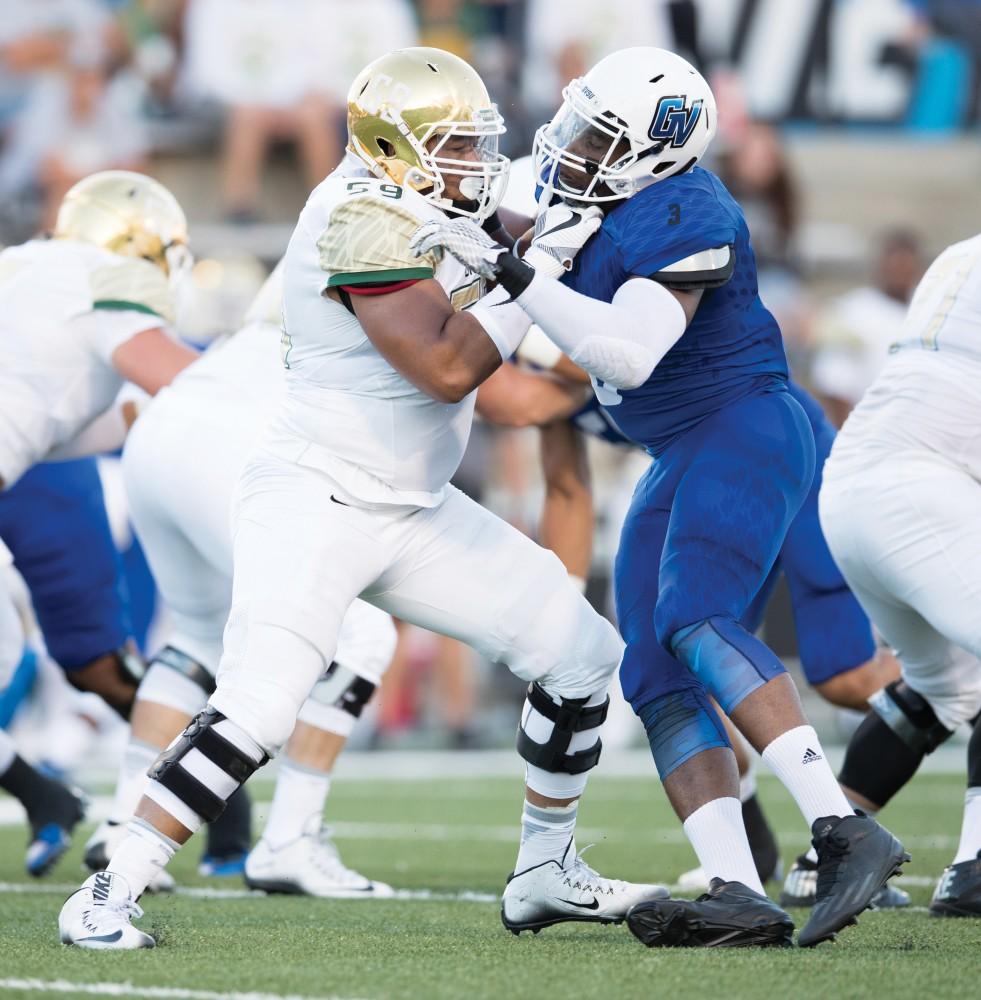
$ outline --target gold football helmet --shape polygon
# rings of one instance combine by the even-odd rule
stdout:
[[[177,200],[162,184],[145,175],[129,171],[111,170],[93,174],[74,185],[61,202],[53,236],[94,244],[114,253],[150,261],[171,278],[189,263],[186,217]]]
[[[505,191],[510,160],[498,152],[498,137],[507,130],[479,75],[466,61],[437,48],[418,47],[396,50],[372,62],[356,77],[348,96],[348,150],[364,162],[374,175],[414,189],[444,211],[483,220],[493,214]],[[453,136],[472,140],[471,159],[440,154]],[[457,177],[461,199],[453,200],[446,195],[446,177]]]

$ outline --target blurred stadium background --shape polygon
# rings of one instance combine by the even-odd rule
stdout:
[[[532,132],[559,105],[561,85],[608,52],[633,44],[674,48],[698,64],[716,89],[722,120],[712,163],[746,208],[760,261],[763,298],[779,317],[796,377],[817,391],[838,423],[874,376],[922,267],[941,247],[981,230],[981,145],[978,141],[981,0],[341,0],[2,0],[0,19],[0,244],[16,243],[47,227],[62,193],[84,174],[116,166],[146,171],[169,185],[187,210],[196,257],[194,321],[181,331],[198,344],[237,327],[250,298],[282,251],[306,194],[342,153],[346,84],[366,62],[392,48],[424,42],[454,51],[477,65],[508,122],[505,151],[515,157],[529,153]],[[397,660],[360,741],[389,748],[503,746],[512,739],[520,682],[452,643],[406,629]],[[535,432],[494,430],[478,426],[458,484],[531,534],[543,498]],[[589,596],[608,611],[610,564],[622,513],[644,459],[593,443],[594,481],[599,522]],[[786,599],[776,599],[765,626],[770,643],[792,662],[795,638]],[[825,734],[844,723],[814,698],[808,707]],[[122,504],[113,502],[122,546],[129,546]],[[639,735],[626,712],[622,740]]]

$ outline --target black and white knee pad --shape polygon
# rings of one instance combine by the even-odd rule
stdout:
[[[259,768],[269,761],[269,757],[259,745],[240,728],[215,709],[207,707],[196,716],[180,736],[163,752],[149,771],[151,782],[147,794],[179,821],[193,831],[202,821],[213,822],[221,815],[229,798]],[[190,813],[192,823],[186,821]]]
[[[216,686],[212,673],[201,663],[174,647],[167,645],[152,658],[138,692],[138,700],[164,705],[193,717],[203,709]]]
[[[602,743],[598,731],[606,718],[609,702],[608,696],[596,704],[590,705],[591,698],[553,700],[541,685],[535,681],[529,687],[517,737],[517,752],[527,763],[544,771],[570,775],[582,775],[598,763],[602,749]]]
[[[951,736],[952,732],[942,725],[928,701],[902,680],[897,680],[867,698],[873,711],[911,750],[926,754],[931,753]]]
[[[323,677],[314,687],[299,713],[299,720],[320,729],[346,737],[350,735],[354,725],[376,690],[377,683],[334,661],[328,668]]]

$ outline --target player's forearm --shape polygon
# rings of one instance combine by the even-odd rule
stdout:
[[[565,383],[548,375],[521,370],[516,365],[502,365],[480,388],[477,400],[477,410],[484,419],[496,424],[516,428],[540,426],[568,417],[584,404],[584,394],[580,387]]]
[[[542,465],[546,489],[540,529],[540,543],[555,552],[571,575],[583,579],[587,577],[591,563],[594,517],[588,462],[583,438],[570,423],[560,422],[541,428]]]
[[[670,292],[654,282],[643,279],[627,281],[618,291],[610,304],[581,294],[542,274],[536,273],[524,288],[518,288],[505,277],[501,281],[516,293],[515,301],[570,359],[597,379],[620,389],[636,388],[648,379],[654,368],[683,334],[688,321],[682,306]]]
[[[425,367],[419,374],[427,384],[419,386],[442,402],[454,403],[463,399],[496,371],[502,363],[502,356],[496,344],[469,313],[454,313],[447,318],[438,338],[427,353]]]
[[[45,456],[45,461],[61,461],[101,454],[118,450],[123,445],[131,422],[126,419],[122,406],[115,404],[95,418],[72,439],[54,449]]]

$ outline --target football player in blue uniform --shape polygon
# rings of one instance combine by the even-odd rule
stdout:
[[[817,902],[798,942],[806,947],[831,938],[861,912],[907,857],[901,844],[873,819],[853,813],[828,764],[816,734],[803,714],[795,687],[778,658],[740,623],[769,574],[814,475],[814,440],[806,415],[787,389],[788,375],[779,328],[759,299],[753,251],[743,213],[716,177],[695,165],[716,132],[716,106],[708,85],[687,62],[664,50],[637,48],[614,53],[565,89],[562,109],[535,137],[543,206],[527,258],[558,261],[569,269],[562,283],[511,253],[464,220],[430,223],[416,231],[413,244],[420,254],[441,246],[487,278],[496,278],[514,301],[498,309],[522,308],[567,355],[590,374],[599,400],[628,437],[644,445],[654,460],[637,487],[623,530],[616,566],[617,610],[627,648],[620,674],[625,694],[644,723],[665,789],[712,884],[708,893],[696,901],[654,901],[636,906],[627,917],[632,931],[648,945],[787,944],[793,921],[763,894],[742,822],[735,757],[712,697],[790,790],[811,828],[818,859]]]

